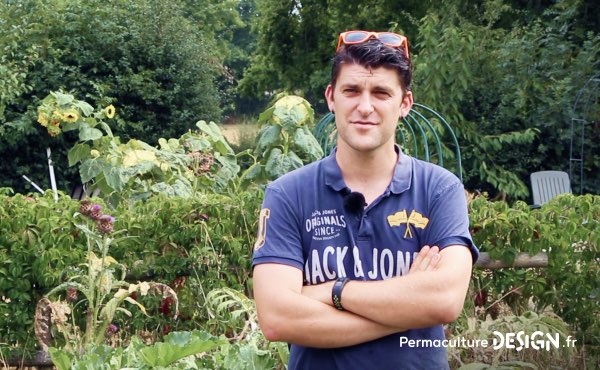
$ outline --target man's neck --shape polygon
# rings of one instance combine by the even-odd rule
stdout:
[[[375,198],[383,193],[391,181],[398,158],[398,153],[396,153],[394,146],[390,146],[389,149],[385,148],[371,152],[358,152],[350,148],[339,148],[336,152],[336,160],[341,170],[346,185],[353,191],[364,193],[367,203],[371,203]]]

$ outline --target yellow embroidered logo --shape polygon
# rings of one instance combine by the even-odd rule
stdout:
[[[406,224],[406,230],[404,234],[404,238],[408,237],[412,238],[413,237],[410,226],[412,224],[415,228],[425,229],[425,228],[429,222],[429,219],[425,217],[418,212],[414,210],[408,216],[406,210],[402,210],[395,213],[395,214],[387,216],[387,221],[391,227],[396,226],[401,226],[402,224]]]

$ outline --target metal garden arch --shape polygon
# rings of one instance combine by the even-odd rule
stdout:
[[[400,121],[396,133],[396,140],[403,150],[412,156],[426,161],[435,163],[452,171],[462,182],[462,168],[460,147],[455,132],[447,121],[439,113],[424,105],[415,103],[407,116]],[[334,114],[330,112],[323,117],[315,126],[313,133],[324,151],[325,155],[329,154],[336,144],[337,134],[334,119]],[[448,143],[450,147],[444,144]]]

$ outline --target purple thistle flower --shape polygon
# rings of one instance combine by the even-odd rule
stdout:
[[[102,215],[101,217],[100,215],[99,221],[105,223],[113,223],[115,222],[115,218],[109,215]]]
[[[110,323],[107,328],[107,333],[109,334],[113,334],[117,332],[118,332],[119,328],[116,324]]]
[[[90,217],[95,220],[99,220],[102,215],[102,206],[97,204],[94,204],[90,213]]]
[[[113,225],[115,221],[115,218],[109,215],[101,215],[97,220],[97,224],[98,230],[99,232],[104,234],[109,233],[113,231]]]

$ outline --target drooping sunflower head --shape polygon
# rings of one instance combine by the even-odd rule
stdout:
[[[47,127],[48,123],[48,118],[46,114],[45,113],[40,111],[38,114],[37,122],[41,124],[42,126]]]
[[[55,110],[52,112],[51,119],[52,121],[56,121],[60,122],[63,120],[63,116],[61,112],[59,110]]]
[[[63,112],[63,119],[65,122],[72,123],[77,122],[79,119],[79,115],[77,111],[73,109],[69,109],[69,110]]]

